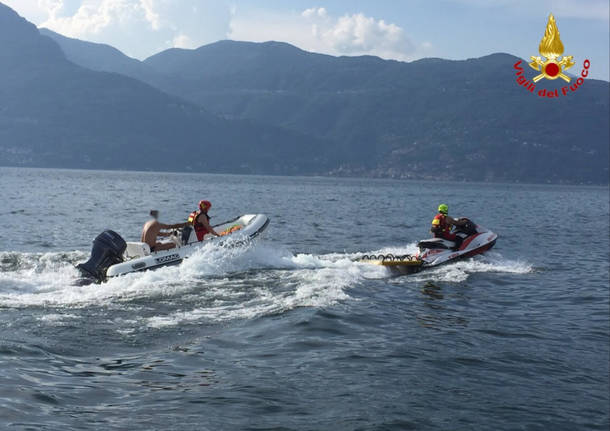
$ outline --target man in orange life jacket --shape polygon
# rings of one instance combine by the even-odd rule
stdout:
[[[438,213],[432,221],[432,226],[431,231],[434,235],[435,238],[442,238],[447,240],[456,242],[456,247],[459,247],[462,239],[452,232],[451,231],[452,226],[461,226],[466,222],[461,220],[456,220],[449,216],[448,215],[448,207],[445,203],[438,206]]]
[[[199,210],[193,212],[189,215],[188,220],[188,224],[192,225],[195,232],[197,236],[198,241],[202,241],[205,235],[209,233],[216,236],[220,236],[212,227],[209,222],[210,218],[207,213],[211,206],[211,202],[202,199],[199,203]]]

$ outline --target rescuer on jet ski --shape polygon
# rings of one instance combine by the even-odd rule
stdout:
[[[460,246],[461,238],[451,232],[452,226],[462,226],[467,222],[464,220],[456,220],[448,215],[448,205],[442,203],[438,208],[438,213],[432,221],[432,226],[431,231],[434,235],[435,238],[442,238],[451,241],[456,242],[456,248]]]
[[[210,218],[207,213],[212,206],[210,202],[206,200],[201,200],[199,203],[199,210],[193,212],[189,215],[188,220],[188,224],[192,225],[194,230],[197,236],[198,241],[202,241],[205,235],[209,233],[216,236],[220,236],[212,227],[209,222]]]

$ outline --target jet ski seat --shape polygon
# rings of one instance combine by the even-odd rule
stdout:
[[[432,238],[420,241],[417,245],[419,249],[451,249],[455,248],[456,244],[455,242],[451,241],[441,238]]]
[[[143,242],[126,242],[127,246],[124,254],[127,259],[137,258],[146,256],[151,254],[150,248],[148,244]]]

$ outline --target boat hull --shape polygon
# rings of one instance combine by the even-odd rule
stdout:
[[[208,244],[213,243],[221,246],[226,245],[234,246],[243,244],[260,235],[267,227],[269,223],[269,218],[262,214],[255,215],[245,215],[223,223],[214,226],[215,230],[220,232],[233,226],[242,226],[239,230],[220,237],[210,236],[206,236],[203,241],[192,240],[193,235],[186,245],[181,245],[178,238],[170,239],[178,245],[174,248],[151,253],[141,257],[132,258],[111,266],[107,269],[106,274],[107,278],[134,272],[138,272],[152,270],[167,266],[178,265],[186,259]]]
[[[448,242],[438,239],[434,239],[421,242],[419,254],[415,257],[423,261],[423,267],[433,267],[485,253],[493,247],[496,243],[498,236],[497,234],[481,226],[476,226],[476,233],[464,237],[459,249],[445,248],[427,248],[429,244],[435,243],[441,245]]]

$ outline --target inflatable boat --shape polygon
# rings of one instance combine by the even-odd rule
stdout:
[[[142,242],[127,242],[118,234],[111,230],[106,230],[94,239],[90,260],[76,266],[84,278],[94,282],[104,282],[107,278],[134,272],[152,270],[160,267],[179,264],[206,244],[213,243],[220,245],[240,245],[254,238],[263,232],[269,224],[269,218],[263,214],[251,215],[242,216],[213,226],[215,231],[219,233],[219,237],[209,234],[204,237],[202,241],[198,241],[194,230],[189,226],[174,231],[165,241],[175,244],[174,248],[151,253],[149,245]]]

